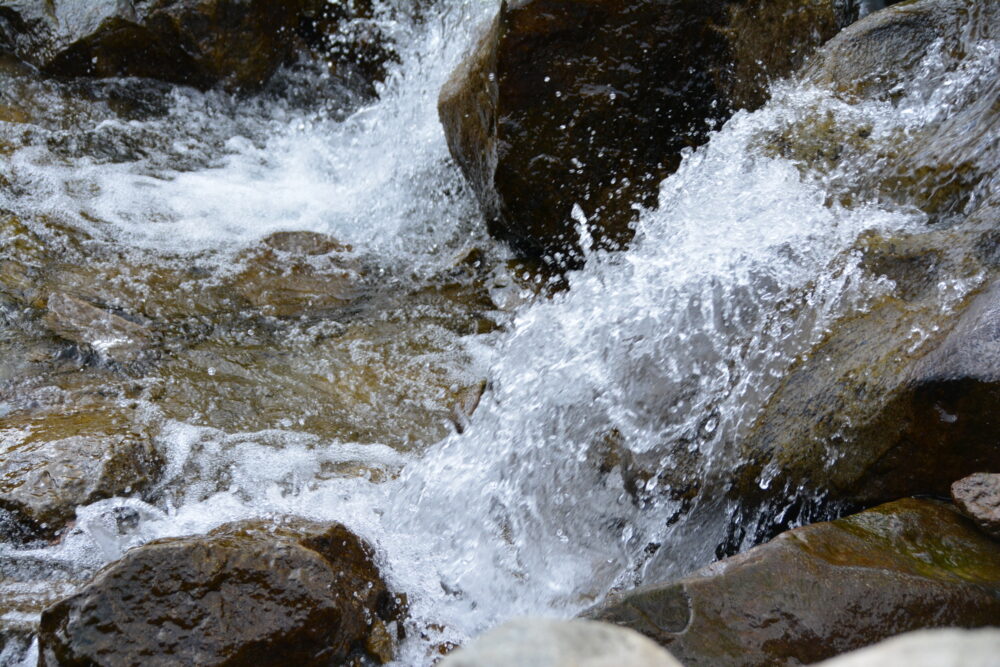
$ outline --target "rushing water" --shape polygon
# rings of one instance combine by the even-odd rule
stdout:
[[[586,269],[568,275],[569,289],[547,299],[515,298],[503,331],[482,335],[439,333],[470,376],[488,376],[490,385],[465,431],[416,448],[325,438],[293,427],[299,414],[260,432],[228,433],[197,423],[170,419],[157,436],[168,462],[157,505],[118,498],[78,509],[77,528],[54,547],[0,551],[7,567],[46,571],[53,580],[75,581],[132,546],[159,537],[201,533],[232,519],[285,514],[341,521],[376,545],[391,585],[409,596],[412,618],[400,664],[425,664],[441,642],[458,642],[516,614],[572,616],[614,588],[639,582],[653,553],[659,575],[683,572],[711,560],[731,510],[711,494],[711,483],[733,467],[732,444],[797,356],[846,313],[857,312],[894,285],[861,272],[854,245],[862,232],[904,230],[926,222],[919,212],[882,203],[830,204],[846,173],[811,174],[761,148],[765,136],[794,122],[804,108],[831,114],[845,123],[867,123],[875,138],[938,119],[948,101],[916,89],[901,103],[848,105],[818,91],[789,84],[777,87],[774,101],[756,114],[741,112],[662,184],[660,210],[643,213],[632,249],[617,254],[590,253]],[[495,8],[491,2],[446,0],[423,21],[386,20],[399,43],[401,60],[372,102],[364,102],[308,73],[289,76],[291,89],[320,88],[334,101],[291,101],[279,94],[246,101],[182,89],[167,91],[167,112],[150,120],[125,120],[97,105],[65,127],[54,121],[12,155],[6,168],[21,190],[0,203],[14,212],[48,213],[87,233],[98,243],[134,248],[163,258],[209,257],[222,272],[235,252],[277,229],[327,232],[352,244],[385,282],[431,280],[463,248],[475,244],[502,259],[505,251],[487,240],[472,200],[448,154],[435,110],[438,89]],[[611,447],[678,474],[674,483],[704,483],[693,501],[654,487],[663,480],[627,481],[621,466],[605,465]],[[115,508],[129,507],[140,520],[124,532],[114,521]],[[328,474],[330,466],[360,466],[384,475]],[[975,71],[952,87],[975,83]],[[39,82],[37,95],[56,95]]]

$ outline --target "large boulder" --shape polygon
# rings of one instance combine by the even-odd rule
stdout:
[[[203,665],[334,665],[365,658],[384,663],[391,659],[403,607],[402,599],[388,590],[375,564],[371,548],[342,526],[293,520],[280,523],[247,522],[226,525],[203,537],[160,540],[129,552],[124,558],[102,571],[81,591],[48,608],[42,615],[39,637],[40,665],[198,664]]]
[[[57,535],[74,516],[76,507],[114,496],[139,494],[157,480],[163,462],[149,435],[139,428],[126,412],[105,406],[98,409],[69,411],[63,414],[45,411],[7,417],[0,421],[0,534],[6,539],[20,540]]]
[[[788,507],[786,492],[864,506],[915,494],[947,495],[954,479],[995,467],[1000,459],[1000,423],[994,418],[1000,405],[1000,339],[996,335],[1000,314],[1000,255],[996,251],[1000,218],[1000,145],[996,141],[1000,118],[995,100],[1000,88],[990,69],[977,74],[986,62],[967,35],[996,38],[1000,6],[968,0],[922,0],[890,7],[849,27],[824,47],[804,74],[811,83],[829,87],[840,101],[825,120],[807,109],[782,133],[780,154],[797,162],[811,178],[821,177],[843,207],[880,200],[888,206],[920,211],[933,226],[904,233],[871,231],[863,235],[851,252],[868,278],[882,278],[893,290],[831,325],[826,335],[800,355],[746,431],[740,433],[737,456],[743,467],[733,486],[736,497],[753,505],[761,499]],[[854,105],[880,106],[889,103],[936,114],[924,122],[865,129],[848,122]],[[931,90],[944,91],[947,81],[964,80],[954,99],[926,100]],[[928,60],[917,56],[938,53]]]
[[[636,632],[609,624],[583,620],[519,619],[504,624],[477,638],[468,645],[449,655],[440,663],[442,667],[615,667],[623,665],[638,667],[680,667],[680,663],[655,643]]]
[[[815,524],[784,533],[772,541],[740,555],[713,564],[679,580],[631,591],[590,613],[594,618],[630,627],[656,640],[687,666],[711,665],[715,667],[812,663],[910,630],[940,627],[978,627],[994,625],[1000,613],[1000,548],[949,505],[929,500],[906,499],[829,523]]]
[[[763,101],[769,78],[790,75],[811,51],[856,17],[856,11],[835,0],[752,0],[748,2],[696,0],[512,0],[504,3],[492,25],[441,91],[439,110],[451,152],[478,196],[492,233],[524,252],[557,260],[580,250],[578,224],[585,221],[599,247],[615,247],[629,239],[637,206],[656,206],[659,182],[678,167],[683,149],[703,143],[710,131],[739,107],[756,107]]]
[[[256,89],[268,80],[277,68],[310,44],[325,50],[330,45],[328,32],[336,32],[342,23],[355,17],[354,3],[336,3],[336,13],[322,0],[141,0],[125,3],[114,0],[14,0],[0,5],[0,50],[7,50],[49,74],[68,76],[140,76],[205,88],[221,82],[231,88]],[[366,34],[362,44],[366,51],[357,64],[375,72],[384,58],[376,35]],[[371,15],[371,2],[364,6],[358,13]],[[333,54],[332,60],[346,60],[347,54]]]
[[[1000,655],[1000,630],[994,629],[966,630],[954,629],[939,629],[914,632],[883,641],[878,644],[820,663],[821,667],[884,667],[890,665],[903,665],[910,667],[995,667]]]

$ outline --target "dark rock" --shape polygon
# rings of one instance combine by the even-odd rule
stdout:
[[[55,292],[48,296],[45,322],[52,332],[64,339],[91,349],[103,356],[118,361],[129,361],[137,358],[153,344],[153,333],[140,324],[61,292]]]
[[[160,540],[129,552],[123,559],[102,571],[82,590],[43,612],[39,637],[40,665],[198,664],[203,665],[340,665],[367,655],[366,645],[386,634],[388,628],[402,619],[403,602],[388,590],[375,565],[371,548],[341,525],[294,521],[278,524],[256,522],[229,524],[201,537]],[[379,662],[390,657],[380,651]]]
[[[494,23],[442,90],[438,107],[451,152],[475,190],[493,235],[509,241],[524,253],[542,256],[579,251],[577,224],[585,217],[598,247],[614,247],[629,240],[637,205],[656,206],[659,182],[678,167],[683,149],[704,142],[710,129],[728,117],[734,108],[761,104],[769,78],[789,75],[813,49],[857,16],[835,1],[766,0],[738,3],[721,0],[602,0],[584,3],[567,0],[516,0],[503,3]]]
[[[906,499],[829,523],[815,524],[784,533],[771,542],[698,571],[679,580],[631,591],[590,613],[594,618],[630,627],[660,642],[685,665],[742,666],[812,663],[910,630],[940,627],[978,627],[994,625],[1000,611],[1000,548],[951,507],[934,501]]]
[[[951,488],[951,494],[955,503],[963,513],[970,517],[986,532],[995,538],[1000,539],[1000,474],[976,473],[954,483]]]
[[[110,408],[97,410],[4,417],[0,434],[0,509],[7,513],[6,521],[0,521],[0,530],[8,540],[55,536],[74,516],[76,507],[118,495],[139,493],[157,479],[162,462],[148,435],[138,430],[127,415]]]
[[[0,49],[8,50],[47,73],[56,75],[105,77],[124,76],[146,77],[205,88],[220,82],[231,88],[254,89],[264,84],[280,65],[291,60],[304,46],[302,37],[316,34],[316,24],[329,25],[324,2],[317,0],[146,0],[124,3],[113,0],[16,0],[0,6]]]

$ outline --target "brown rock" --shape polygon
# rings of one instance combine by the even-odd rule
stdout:
[[[49,537],[58,533],[74,516],[76,507],[118,495],[138,493],[146,488],[157,478],[162,461],[147,435],[137,430],[126,415],[108,410],[4,418],[0,426],[0,507],[11,515],[1,531],[9,538]]]
[[[388,657],[384,643],[387,625],[399,629],[404,603],[387,589],[374,563],[371,548],[342,526],[294,520],[279,524],[248,522],[226,525],[205,536],[156,541],[127,553],[125,557],[99,573],[87,587],[43,612],[39,637],[40,665],[198,664],[203,665],[342,665],[366,655],[366,646],[377,647],[377,661]]]
[[[727,118],[735,107],[760,105],[769,78],[789,75],[814,48],[855,17],[831,0],[757,0],[745,4],[718,0],[601,0],[585,3],[568,0],[513,0],[502,4],[498,15],[477,46],[440,92],[439,111],[452,154],[475,189],[493,235],[508,241],[523,252],[559,260],[554,254],[579,252],[577,205],[599,247],[615,247],[629,240],[636,206],[656,206],[659,182],[678,167],[682,149],[703,143],[711,126]]]
[[[631,591],[591,612],[596,619],[625,625],[655,639],[688,667],[762,666],[812,663],[910,630],[939,627],[980,627],[994,625],[1000,611],[1000,549],[950,506],[934,501],[907,499],[832,522],[811,525],[781,534],[775,540],[739,555],[711,565],[681,579]]]
[[[308,232],[280,232],[265,238],[260,247],[252,249],[243,255],[247,268],[237,276],[234,286],[236,292],[254,306],[271,315],[289,317],[315,311],[342,307],[360,295],[361,270],[359,263],[351,254],[351,248],[326,235]]]
[[[136,358],[153,344],[153,335],[149,330],[137,323],[61,292],[55,292],[48,296],[45,323],[58,336],[72,342],[92,349],[104,356],[117,361],[127,361]]]
[[[1000,539],[1000,474],[976,473],[954,483],[951,488],[951,494],[955,503],[962,512],[972,519],[986,532],[995,538]]]
[[[0,6],[0,46],[47,73],[56,75],[106,77],[129,76],[147,77],[205,88],[220,82],[234,88],[254,89],[265,83],[280,65],[288,61],[304,47],[301,36],[317,38],[315,22],[331,23],[325,16],[326,3],[313,0],[141,0],[125,3],[109,0],[18,0]]]

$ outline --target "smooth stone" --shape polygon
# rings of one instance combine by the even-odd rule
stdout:
[[[618,667],[626,665],[633,667],[681,667],[680,663],[655,643],[636,632],[605,623],[582,620],[560,620],[525,618],[508,622],[475,639],[467,645],[450,654],[440,663],[440,667]]]
[[[154,340],[152,332],[140,324],[61,292],[54,292],[48,296],[45,323],[59,337],[94,350],[101,355],[119,362],[132,360],[138,357],[152,345]]]
[[[994,629],[967,630],[953,629],[939,629],[909,633],[883,641],[873,646],[853,652],[819,663],[820,667],[887,667],[897,665],[904,667],[996,667],[1000,662],[1000,630]]]

